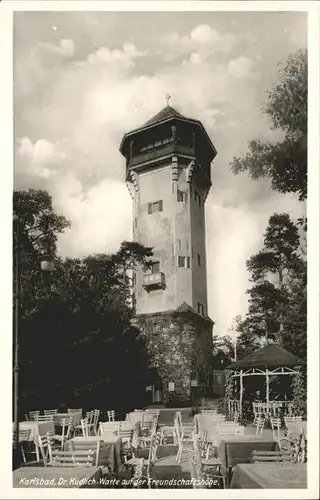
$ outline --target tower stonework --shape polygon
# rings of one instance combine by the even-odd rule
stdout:
[[[212,320],[208,317],[205,228],[205,202],[211,186],[211,164],[217,153],[201,122],[184,116],[168,105],[144,125],[126,134],[122,139],[120,150],[126,161],[126,182],[133,200],[133,240],[153,248],[154,254],[150,271],[143,273],[137,272],[134,276],[134,289],[136,309],[136,324],[146,334],[159,378],[152,389],[155,402],[163,397],[165,403],[169,399],[186,399],[190,397],[191,387],[196,385],[209,388],[211,384],[211,372],[209,361],[212,351]]]

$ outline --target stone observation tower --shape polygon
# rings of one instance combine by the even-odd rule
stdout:
[[[137,272],[134,276],[134,289],[136,305],[136,323],[146,334],[159,376],[148,389],[152,390],[153,402],[188,399],[193,391],[211,390],[211,371],[209,362],[212,351],[212,320],[208,317],[205,228],[205,202],[211,186],[211,164],[217,153],[201,122],[182,115],[168,105],[141,127],[125,134],[119,148],[126,161],[126,181],[133,200],[133,240],[145,245],[153,247],[154,253],[152,268],[147,273]]]

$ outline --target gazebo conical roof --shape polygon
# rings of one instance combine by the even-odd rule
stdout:
[[[259,349],[239,360],[227,366],[226,369],[235,370],[235,369],[256,368],[265,367],[263,368],[285,367],[289,367],[302,365],[303,361],[298,358],[279,344],[269,344]]]

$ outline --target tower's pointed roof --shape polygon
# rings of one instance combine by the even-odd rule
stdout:
[[[173,117],[177,117],[186,118],[180,113],[175,109],[169,105],[167,105],[159,112],[146,122],[145,125],[148,125],[156,123],[168,118]]]

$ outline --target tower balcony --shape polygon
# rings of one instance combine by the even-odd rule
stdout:
[[[158,289],[163,289],[166,287],[165,280],[165,274],[162,272],[158,272],[150,274],[145,274],[143,277],[143,288],[147,290]]]
[[[192,157],[195,157],[195,147],[191,146],[179,144],[168,144],[168,145],[152,149],[148,151],[133,155],[132,159],[128,163],[128,169],[154,161],[158,160],[160,158],[172,155],[173,154],[181,154]]]

